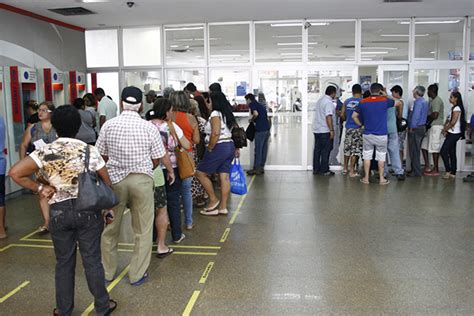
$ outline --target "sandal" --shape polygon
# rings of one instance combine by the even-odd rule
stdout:
[[[366,184],[370,184],[370,182],[365,180],[366,179],[362,178],[360,180],[361,183]]]
[[[342,173],[342,175],[347,175],[348,174],[348,170],[343,170]]]
[[[219,199],[214,205],[208,207],[203,209],[204,212],[212,211],[217,208],[220,203]]]
[[[378,183],[381,185],[387,185],[391,182],[388,180],[386,180]]]
[[[112,299],[109,299],[109,307],[108,311],[103,315],[107,316],[109,315],[117,308],[117,304],[118,305],[116,301]]]
[[[348,175],[350,176],[348,177],[353,178],[358,177],[361,175],[358,173],[353,173]]]
[[[173,253],[174,251],[174,249],[170,248],[168,248],[168,251],[161,253],[157,252],[157,253],[156,257],[161,259],[164,258],[169,255]]]
[[[38,234],[40,234],[40,235],[49,233],[49,229],[46,226],[42,225],[38,228]]]

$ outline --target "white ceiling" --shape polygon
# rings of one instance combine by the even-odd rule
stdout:
[[[138,26],[158,24],[171,24],[197,22],[222,22],[303,19],[375,18],[394,17],[439,17],[474,16],[474,0],[426,0],[416,3],[383,3],[383,0],[241,0],[237,1],[225,0],[136,0],[133,8],[128,8],[125,0],[94,0],[102,2],[96,3],[84,3],[78,0],[5,0],[1,2],[68,23],[87,28],[94,28],[116,26]],[[74,17],[66,17],[47,10],[52,8],[75,7],[81,6],[97,13],[93,15]]]

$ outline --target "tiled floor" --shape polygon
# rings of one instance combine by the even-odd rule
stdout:
[[[425,315],[474,314],[474,235],[473,186],[460,180],[446,181],[439,178],[408,179],[404,182],[393,182],[389,186],[363,185],[356,180],[337,175],[331,178],[315,177],[309,172],[266,172],[265,176],[256,177],[246,199],[233,195],[230,209],[240,211],[237,216],[203,218],[195,212],[196,227],[172,256],[161,260],[153,257],[148,282],[138,288],[129,286],[126,275],[112,290],[112,295],[120,303],[115,315],[180,315],[188,311],[195,315],[258,315],[347,314],[353,315],[412,314]],[[50,242],[39,240],[49,238],[33,235],[24,240],[41,222],[34,196],[24,195],[7,202],[10,239],[0,242],[0,299],[27,280],[31,282],[0,304],[0,314],[33,315],[48,315],[54,306],[54,256]],[[80,315],[92,301],[83,276],[82,266],[78,263],[77,274],[75,315]],[[122,245],[119,268],[123,270],[130,261],[129,245]],[[128,217],[123,228],[123,243],[133,243]],[[212,261],[213,267],[206,270]]]

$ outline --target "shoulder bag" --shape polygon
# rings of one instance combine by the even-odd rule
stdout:
[[[193,159],[187,151],[181,147],[181,146],[172,122],[167,122],[171,133],[176,142],[175,152],[177,160],[179,175],[181,179],[185,179],[194,176],[195,170],[195,164]]]
[[[78,181],[78,196],[76,200],[75,207],[75,211],[97,211],[105,209],[109,209],[117,205],[119,202],[118,198],[110,187],[98,176],[97,172],[89,170],[89,166],[90,150],[89,145],[86,145],[85,158],[85,169],[83,173],[79,174]]]

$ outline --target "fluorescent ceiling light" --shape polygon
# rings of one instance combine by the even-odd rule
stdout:
[[[315,22],[310,24],[312,25],[310,26],[327,26],[331,24],[328,22]]]
[[[459,18],[458,20],[435,20],[419,21],[415,21],[415,24],[456,24],[460,22]],[[400,24],[410,24],[410,22],[408,21],[401,21],[397,23]]]
[[[290,27],[292,26],[297,27],[295,26],[301,27],[302,25],[301,21],[296,23],[273,23],[272,22],[271,27]]]
[[[367,52],[361,52],[361,54],[367,54],[374,55],[383,54],[387,54],[390,52],[386,51],[369,51]]]
[[[398,50],[398,48],[390,47],[360,47],[363,49],[378,50]]]
[[[278,50],[300,50],[303,48],[299,47],[279,47]]]
[[[227,58],[236,57],[240,57],[243,55],[239,54],[224,54],[226,55],[222,54],[224,55],[212,55],[209,57],[214,58]]]
[[[300,38],[302,37],[301,33],[300,35],[273,35],[272,38]],[[319,37],[322,35],[308,35],[308,37]]]
[[[380,34],[381,37],[409,37],[409,35],[407,34]],[[423,33],[425,34],[417,34],[414,36],[419,37],[425,37],[431,35],[427,33]]]
[[[165,31],[180,31],[195,30],[199,30],[203,29],[203,26],[198,26],[194,27],[183,27],[169,28],[165,28]]]
[[[177,48],[180,46],[178,45],[170,45],[170,48]]]
[[[430,54],[435,54],[437,52],[433,51],[430,51]]]

